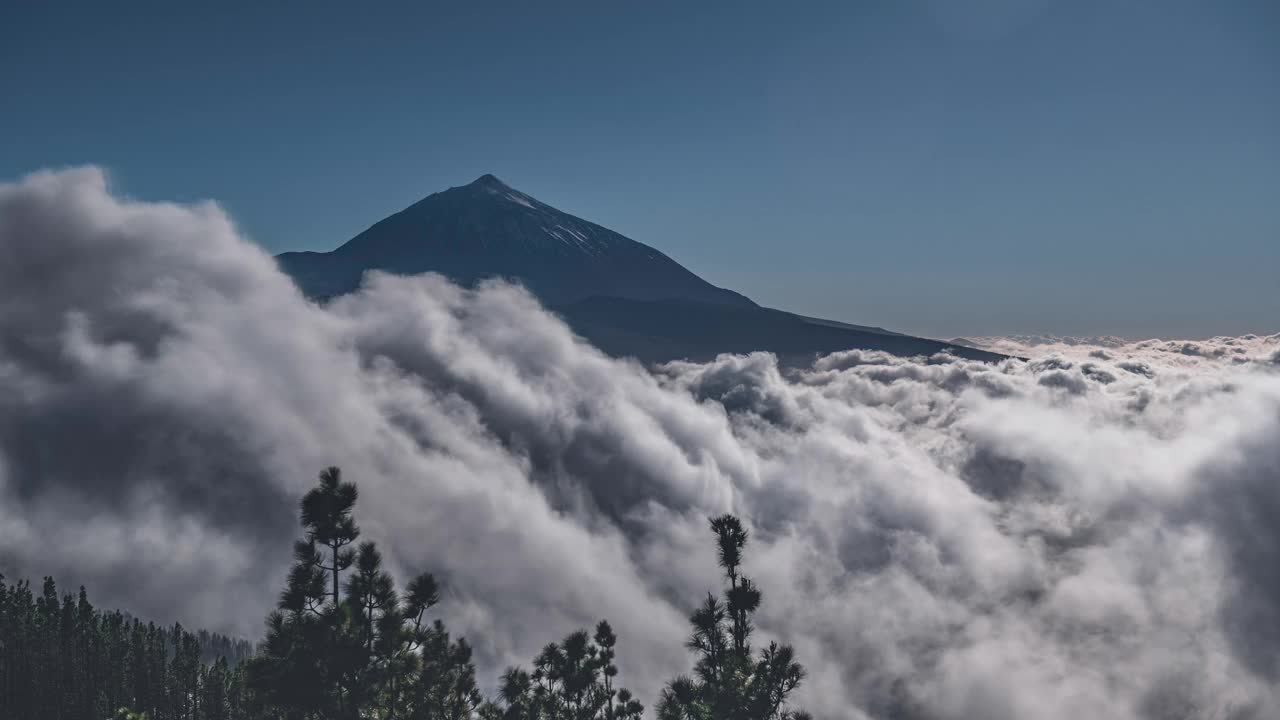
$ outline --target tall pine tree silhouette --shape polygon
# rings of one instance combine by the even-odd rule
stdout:
[[[307,533],[307,540],[314,552],[316,545],[324,546],[330,553],[330,564],[326,569],[332,574],[332,598],[335,603],[339,602],[340,573],[352,565],[354,554],[347,547],[360,536],[352,514],[358,494],[355,484],[342,481],[340,468],[330,466],[319,474],[320,485],[307,493],[301,502],[301,522]],[[317,556],[315,565],[324,569]]]
[[[719,559],[726,581],[723,601],[710,593],[703,604],[690,616],[693,632],[687,646],[697,654],[694,677],[678,676],[664,690],[657,708],[659,720],[808,720],[808,713],[788,708],[787,698],[802,682],[805,670],[795,661],[792,647],[773,642],[753,659],[750,637],[753,631],[751,616],[760,606],[762,594],[752,581],[741,573],[742,555],[748,540],[748,532],[737,517],[726,515],[711,519],[710,526],[716,537]]]
[[[318,485],[302,499],[300,518],[306,536],[294,545],[294,563],[276,610],[267,617],[268,632],[261,653],[248,664],[248,687],[259,715],[287,720],[354,720],[367,718],[413,720],[462,719],[474,716],[484,704],[476,684],[470,646],[462,640],[452,640],[439,619],[427,626],[425,613],[439,602],[439,584],[429,573],[411,579],[406,597],[401,597],[390,574],[384,570],[382,555],[375,543],[363,542],[352,548],[360,533],[352,515],[358,495],[355,484],[343,481],[337,467],[321,472]]]

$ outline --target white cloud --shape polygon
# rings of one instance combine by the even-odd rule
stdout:
[[[623,678],[652,702],[662,681],[686,667],[684,615],[718,581],[704,516],[734,510],[756,530],[748,566],[765,592],[760,633],[794,643],[811,672],[805,700],[819,716],[913,718],[1259,718],[1280,716],[1280,529],[1280,381],[1278,336],[1147,343],[990,340],[991,347],[1035,358],[988,365],[943,356],[910,360],[860,350],[830,355],[805,371],[783,372],[767,353],[647,369],[600,355],[520,289],[495,282],[469,292],[436,277],[371,276],[362,291],[322,308],[304,301],[267,255],[242,239],[219,209],[123,201],[110,193],[99,170],[38,174],[0,192],[0,567],[87,583],[94,598],[160,619],[254,634],[285,575],[296,501],[322,466],[338,463],[362,487],[358,518],[399,571],[433,570],[448,583],[445,620],[474,641],[488,677],[574,627],[605,616],[619,629]]]
[[[1159,339],[1129,340],[1109,336],[1091,337],[1069,337],[1046,335],[1029,335],[964,338],[964,343],[971,346],[1017,356],[1032,358],[1060,357],[1083,361],[1088,359],[1117,360],[1173,369],[1187,369],[1213,367],[1225,364],[1241,365],[1268,361],[1273,353],[1280,353],[1280,333],[1268,335],[1251,334],[1238,337],[1218,336],[1202,340],[1163,340]]]

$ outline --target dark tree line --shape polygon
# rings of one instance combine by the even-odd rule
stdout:
[[[249,643],[206,632],[191,633],[179,625],[164,627],[140,621],[120,612],[102,612],[92,607],[82,587],[77,596],[58,594],[54,580],[46,577],[38,593],[26,581],[8,585],[0,575],[0,719],[74,720],[111,717],[120,707],[133,708],[157,720],[231,720],[243,717],[242,668],[239,661],[253,653]]]
[[[122,613],[95,611],[84,592],[59,598],[51,578],[37,595],[26,582],[6,586],[0,575],[0,719],[26,720],[639,720],[645,708],[618,680],[617,637],[606,620],[547,645],[527,668],[509,668],[501,677],[496,698],[486,699],[479,688],[469,643],[452,637],[440,619],[431,617],[440,599],[438,583],[430,573],[413,577],[401,591],[383,567],[377,544],[362,541],[353,513],[359,491],[330,467],[301,502],[302,537],[294,545],[294,562],[275,610],[267,618],[267,636],[254,653],[247,643],[214,634],[143,623]],[[808,715],[788,707],[787,699],[805,677],[790,647],[773,643],[754,654],[751,644],[752,616],[762,602],[760,590],[740,570],[748,533],[737,518],[728,515],[710,520],[725,577],[723,600],[711,593],[690,619],[694,630],[688,643],[696,658],[693,676],[677,676],[664,690],[656,708],[659,720],[807,720]]]

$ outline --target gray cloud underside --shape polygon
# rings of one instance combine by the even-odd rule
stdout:
[[[571,629],[605,616],[619,629],[623,677],[651,702],[664,679],[687,667],[685,615],[718,582],[704,517],[733,510],[755,529],[749,567],[765,593],[760,633],[794,643],[810,672],[803,700],[818,716],[852,718],[1280,718],[1280,368],[1266,338],[1220,339],[1178,352],[1087,343],[994,366],[940,357],[910,360],[857,351],[826,356],[806,371],[784,374],[765,353],[647,369],[607,358],[577,338],[518,287],[494,283],[469,292],[436,277],[369,276],[363,290],[323,308],[304,301],[264,252],[243,239],[218,207],[140,203],[112,195],[100,170],[88,168],[33,175],[0,191],[0,569],[85,582],[101,604],[255,637],[285,575],[297,499],[323,465],[338,464],[362,487],[358,516],[367,536],[382,542],[397,572],[434,571],[448,583],[444,619],[474,641],[487,677]],[[1242,342],[1244,361],[1203,361]]]

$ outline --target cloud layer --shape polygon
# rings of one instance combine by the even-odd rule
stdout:
[[[98,600],[147,616],[254,636],[285,575],[297,501],[321,467],[336,463],[362,488],[358,519],[400,572],[431,570],[447,581],[446,621],[474,641],[488,677],[571,629],[606,616],[619,632],[623,679],[652,702],[663,680],[687,667],[685,615],[718,582],[704,517],[733,510],[755,529],[748,565],[765,594],[760,633],[794,643],[810,672],[804,701],[818,716],[858,718],[1269,718],[1280,712],[1280,343],[1273,335],[1173,344],[983,341],[1033,358],[992,366],[942,356],[908,360],[860,350],[826,356],[805,371],[783,372],[767,353],[649,369],[604,357],[518,288],[496,282],[468,291],[437,277],[370,276],[361,291],[321,308],[304,300],[266,254],[241,238],[218,207],[140,203],[112,195],[100,170],[88,168],[35,175],[0,188],[0,542],[0,570],[84,581]]]
[[[1243,365],[1280,362],[1280,333],[1269,335],[1250,334],[1237,337],[1217,336],[1201,340],[1167,340],[1157,339],[1129,340],[1112,336],[1072,337],[1037,335],[961,338],[962,344],[1021,357],[1043,357],[1058,356],[1086,361],[1093,359],[1139,362],[1176,369],[1212,367],[1226,364]]]

